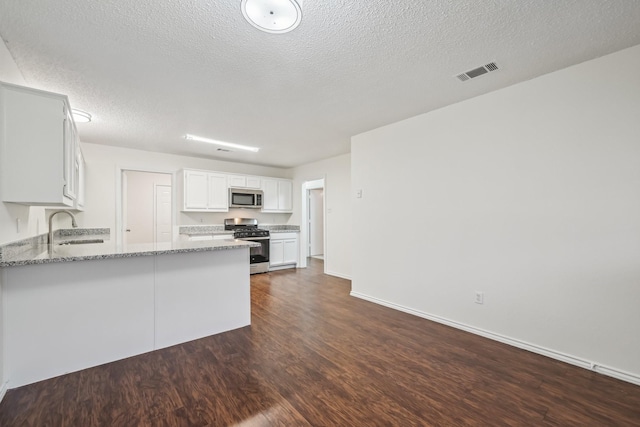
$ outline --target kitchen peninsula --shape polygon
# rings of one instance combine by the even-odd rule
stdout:
[[[249,250],[255,242],[227,241],[187,242],[118,246],[109,241],[102,243],[55,245],[37,244],[19,253],[3,253],[0,261],[4,319],[4,369],[9,389],[45,379],[245,326],[250,325]]]

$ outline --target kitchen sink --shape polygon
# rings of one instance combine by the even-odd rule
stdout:
[[[100,243],[104,243],[104,239],[88,239],[84,240],[70,240],[57,243],[60,245],[70,245],[85,244]]]

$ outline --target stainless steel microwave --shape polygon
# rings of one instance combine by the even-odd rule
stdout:
[[[263,192],[260,190],[252,189],[230,188],[229,191],[229,208],[254,208],[258,209],[262,208],[263,202]]]

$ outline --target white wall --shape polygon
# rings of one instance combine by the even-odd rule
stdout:
[[[325,269],[325,273],[346,278],[351,278],[352,209],[350,195],[351,172],[350,167],[351,158],[350,153],[300,166],[293,169],[294,189],[293,194],[294,212],[288,223],[303,226],[305,225],[300,215],[302,200],[302,185],[306,182],[325,178],[324,197],[324,203],[326,216]]]
[[[31,207],[10,203],[2,203],[0,207],[0,244],[2,244],[30,237],[47,232],[47,225],[45,219],[45,210],[41,207]],[[3,41],[0,38],[0,81],[20,85],[27,85],[15,62]],[[18,230],[17,223],[18,219],[20,223],[20,230]]]
[[[81,143],[86,162],[86,193],[85,212],[77,214],[80,227],[104,227],[111,228],[111,233],[115,235],[116,219],[116,210],[115,206],[118,168],[172,173],[184,168],[190,168],[286,178],[290,178],[290,170],[182,156],[94,144]],[[239,216],[255,217],[263,224],[287,224],[291,214],[269,214],[246,209],[233,209],[226,213],[178,213],[178,225],[207,224],[222,224],[225,218]]]
[[[539,351],[545,349],[579,358],[575,362],[584,366],[590,361],[603,366],[601,372],[616,374],[606,368],[631,373],[633,381],[640,381],[640,82],[640,46],[635,47],[353,137],[352,142],[352,188],[363,190],[363,197],[354,201],[353,294],[428,316],[434,316],[534,345]],[[474,304],[475,291],[484,291],[485,304]],[[419,227],[402,227],[407,220]]]
[[[0,207],[0,244],[6,243],[35,235],[36,233],[35,226],[44,223],[44,210],[41,208],[31,208],[24,206],[7,203],[2,203]],[[23,77],[2,39],[0,37],[0,80],[6,82],[15,84],[24,85],[25,82]],[[5,350],[4,345],[3,306],[2,295],[4,273],[0,271],[0,401],[6,391],[6,382],[4,366],[4,356]],[[20,219],[22,230],[18,231],[16,227],[16,219]]]

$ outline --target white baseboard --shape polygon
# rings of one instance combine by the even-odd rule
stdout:
[[[274,266],[270,266],[269,268],[269,272],[273,271],[277,271],[287,269],[296,269],[298,265],[294,264],[284,264],[286,265]]]
[[[640,385],[640,375],[627,372],[591,361],[516,339],[448,319],[416,310],[360,293],[352,291],[351,296],[423,318],[481,336],[554,359],[618,379],[627,382]]]
[[[330,271],[326,271],[325,274],[337,277],[348,280],[352,280],[351,277],[343,274]]]
[[[7,391],[7,382],[4,382],[4,383],[0,385],[0,402],[2,401]]]

